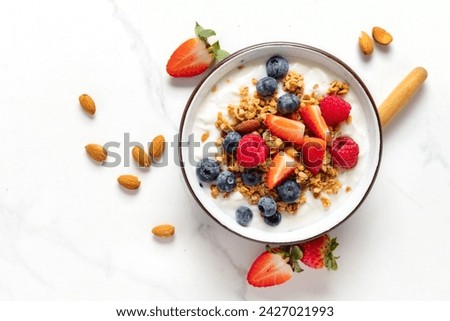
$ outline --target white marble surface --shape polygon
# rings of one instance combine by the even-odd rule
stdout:
[[[221,2],[219,12],[210,1],[81,0],[77,1],[17,1],[1,0],[0,5],[0,135],[1,139],[0,176],[0,299],[44,299],[247,300],[433,300],[450,299],[450,213],[450,152],[448,147],[450,64],[450,28],[445,1],[378,1],[371,3],[359,1],[285,1],[274,8],[270,1]],[[85,156],[84,145],[91,142],[124,142],[124,133],[130,133],[130,140],[145,143],[161,132],[173,142],[184,105],[199,78],[173,81],[165,72],[166,61],[175,47],[193,35],[194,21],[216,30],[223,47],[231,52],[255,43],[276,40],[301,42],[325,49],[347,62],[363,78],[378,104],[413,67],[421,65],[429,70],[429,79],[407,108],[384,132],[384,154],[378,178],[371,193],[356,215],[331,233],[340,240],[338,273],[307,270],[283,286],[257,290],[246,284],[245,274],[252,261],[263,249],[264,245],[238,238],[217,225],[193,201],[173,160],[173,147],[169,151],[169,166],[141,171],[132,163],[110,168],[98,167]],[[382,25],[393,33],[394,41],[387,51],[377,47],[369,60],[359,53],[357,42],[360,30],[370,31],[373,25]],[[126,193],[117,186],[116,177],[124,173],[138,174],[143,182],[137,194]],[[163,222],[173,223],[178,228],[174,239],[162,242],[152,237],[150,227]],[[91,94],[97,102],[97,113],[92,120],[80,110],[77,96],[83,92]]]

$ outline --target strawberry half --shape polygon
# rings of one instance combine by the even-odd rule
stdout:
[[[292,173],[293,173],[295,169],[298,165],[298,162],[291,156],[283,152],[279,152],[273,159],[270,167],[267,173],[267,188],[272,189],[280,183]]]
[[[318,137],[328,142],[331,138],[331,135],[327,125],[323,117],[322,118],[320,107],[317,105],[306,105],[300,109],[300,113],[303,121],[308,128]]]
[[[301,145],[303,141],[305,126],[302,122],[275,115],[269,114],[265,120],[265,124],[270,130],[272,134],[280,138],[286,142],[291,142],[295,144]]]
[[[289,247],[289,246],[270,249],[267,245],[266,251],[257,257],[250,268],[247,275],[247,280],[250,285],[257,287],[265,287],[277,285],[284,283],[292,278],[294,272],[301,272],[302,270],[298,264],[298,261],[301,256],[301,252],[298,246]]]
[[[318,138],[305,136],[303,144],[301,148],[302,158],[303,165],[310,171],[315,175],[319,173],[322,166],[323,160],[325,156],[326,150],[326,141],[322,139]]]
[[[307,242],[300,244],[299,245],[303,255],[301,258],[301,262],[310,267],[315,269],[319,269],[325,267],[329,270],[338,270],[338,265],[336,261],[337,257],[334,256],[333,252],[339,244],[336,240],[336,237],[330,240],[329,235],[326,234]]]
[[[210,45],[207,40],[208,37],[216,35],[214,31],[210,29],[205,29],[197,23],[195,29],[196,38],[189,39],[181,44],[172,54],[166,66],[166,70],[169,75],[173,77],[192,77],[203,73],[212,64],[215,59],[217,62],[229,55],[227,52],[221,49],[218,41]]]

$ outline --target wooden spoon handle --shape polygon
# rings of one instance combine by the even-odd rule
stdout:
[[[417,67],[411,71],[400,83],[389,95],[384,101],[378,109],[382,127],[385,127],[388,122],[393,119],[396,115],[408,102],[416,93],[423,83],[427,77],[427,71],[422,67]]]

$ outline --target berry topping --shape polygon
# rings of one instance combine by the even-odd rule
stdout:
[[[233,153],[236,151],[240,138],[241,140],[241,136],[238,132],[232,131],[230,132],[229,132],[223,141],[222,145],[224,149],[227,153]]]
[[[330,132],[326,123],[324,119],[321,114],[320,107],[317,105],[307,105],[300,109],[300,114],[307,128],[313,132],[316,136],[326,141],[329,141],[331,137]]]
[[[243,136],[239,142],[237,149],[237,161],[239,165],[246,168],[250,168],[255,167],[261,164],[268,158],[269,154],[269,148],[262,137],[257,134],[248,134]]]
[[[266,117],[265,122],[266,126],[270,129],[271,133],[272,134],[280,138],[286,142],[291,142],[298,145],[302,144],[304,134],[305,126],[302,122],[290,119],[280,116],[270,114]]]
[[[280,79],[284,77],[288,73],[289,67],[288,61],[284,58],[280,56],[274,56],[267,61],[266,66],[267,75],[276,79]]]
[[[197,22],[195,29],[196,38],[192,38],[187,40],[176,49],[171,56],[166,66],[166,70],[169,75],[173,77],[192,77],[202,73],[211,65],[214,60],[219,61],[230,55],[228,53],[220,48],[218,41],[210,45],[208,42],[207,38],[216,34],[212,29],[203,29]]]
[[[350,169],[356,166],[357,162],[358,162],[359,148],[358,144],[350,137],[343,136],[335,139],[332,144],[330,152],[332,159],[333,164],[344,169]]]
[[[302,160],[303,164],[309,171],[315,175],[318,174],[322,166],[323,160],[325,156],[326,150],[326,142],[322,139],[313,137],[309,137],[305,136],[304,142],[301,148]]]
[[[229,171],[222,171],[218,176],[216,182],[218,187],[221,192],[229,192],[233,191],[236,186],[236,179],[235,174]]]
[[[277,211],[273,215],[266,217],[264,217],[264,222],[269,225],[271,226],[275,226],[279,224],[280,223],[282,218],[281,214]]]
[[[332,96],[326,96],[320,103],[321,113],[325,121],[328,125],[333,127],[337,125],[341,122],[346,120],[349,116],[351,109],[351,105],[339,96],[330,95]]]
[[[264,217],[269,217],[273,215],[277,212],[277,206],[275,201],[272,197],[266,196],[262,196],[264,197],[261,197],[258,203],[258,208],[261,213]]]
[[[294,203],[299,197],[300,196],[301,188],[300,186],[296,181],[292,180],[286,180],[276,187],[281,200],[286,203],[291,204],[289,203]]]
[[[249,207],[245,206],[240,206],[236,211],[236,219],[237,223],[243,226],[248,226],[253,217],[253,215],[252,211]]]
[[[267,174],[267,186],[270,190],[280,183],[292,173],[293,173],[298,164],[296,160],[291,156],[283,152],[279,152],[273,159],[270,167]]]
[[[264,77],[257,82],[256,89],[258,94],[263,97],[268,96],[270,96],[274,94],[277,88],[277,80],[271,77]]]
[[[205,182],[210,182],[215,180],[218,176],[220,172],[220,170],[219,163],[216,161],[211,159],[205,158],[198,162],[196,170],[196,173],[199,180]]]
[[[259,170],[255,168],[249,168],[251,169],[246,169],[242,172],[241,179],[242,177],[242,182],[247,186],[254,186],[260,183],[261,181],[262,176],[262,172]]]
[[[297,110],[300,104],[300,100],[296,95],[288,93],[279,97],[277,103],[277,109],[279,113],[284,115],[293,113],[296,109]]]
[[[337,243],[336,238],[330,240],[329,236],[326,234],[319,237],[301,244],[299,246],[303,254],[301,261],[306,265],[312,268],[319,269],[325,267],[329,270],[338,270],[338,265],[336,261],[337,257],[333,256],[333,252],[339,244]]]

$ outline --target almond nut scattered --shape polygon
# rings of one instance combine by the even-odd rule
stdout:
[[[92,98],[88,95],[87,94],[83,94],[79,96],[79,101],[82,107],[88,114],[93,115],[94,115],[96,111],[96,107],[94,102]]]
[[[373,42],[369,35],[363,31],[362,30],[359,40],[359,44],[360,48],[364,55],[370,55],[373,51]]]
[[[163,135],[157,135],[153,140],[150,147],[149,153],[151,157],[155,159],[160,157],[163,154],[165,146],[165,139]]]
[[[103,162],[107,157],[107,153],[106,149],[102,146],[97,144],[89,144],[85,146],[85,149],[89,156],[94,160],[98,162]]]
[[[253,119],[251,120],[246,120],[242,122],[235,126],[234,130],[240,133],[241,134],[247,134],[252,132],[258,130],[260,126],[260,122],[257,120]]]
[[[140,166],[145,167],[150,167],[151,163],[150,157],[147,154],[142,147],[138,146],[134,146],[132,150],[132,154],[133,158]]]
[[[372,31],[372,35],[375,41],[380,44],[383,45],[387,45],[391,43],[393,39],[392,35],[384,29],[380,27],[373,27]]]
[[[175,227],[171,225],[167,224],[163,224],[161,225],[156,226],[152,229],[152,233],[156,236],[158,237],[165,238],[172,237],[174,235],[175,231]]]
[[[141,183],[137,176],[131,175],[120,175],[117,180],[120,185],[127,189],[134,190],[138,189]]]

